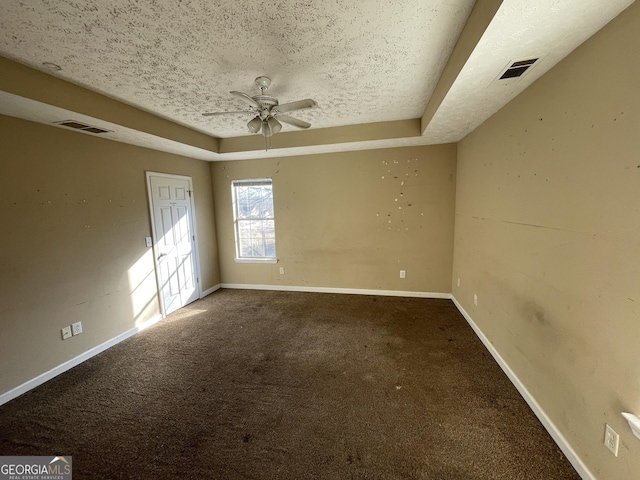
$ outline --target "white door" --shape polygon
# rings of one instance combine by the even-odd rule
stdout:
[[[191,178],[147,172],[147,179],[151,206],[154,241],[154,251],[156,262],[156,271],[163,314],[166,315],[199,298],[196,255],[195,233],[194,229]]]

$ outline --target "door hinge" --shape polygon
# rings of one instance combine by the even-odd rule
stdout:
[[[192,190],[188,190],[189,195],[191,198],[192,194]]]
[[[195,237],[196,236],[192,235],[192,239],[195,243]]]

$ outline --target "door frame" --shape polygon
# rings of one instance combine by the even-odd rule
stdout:
[[[154,212],[153,199],[151,187],[151,176],[183,180],[188,182],[190,205],[190,211],[189,215],[192,228],[192,233],[195,238],[193,251],[198,298],[202,298],[202,288],[197,231],[195,213],[195,194],[193,188],[192,176],[163,173],[164,172],[146,171],[146,180],[152,235],[152,248],[156,281],[156,286],[162,318],[166,317],[164,301],[161,289],[162,282],[160,278],[160,271],[158,263],[157,239]]]

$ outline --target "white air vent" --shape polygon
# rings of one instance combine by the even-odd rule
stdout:
[[[534,59],[523,60],[514,62],[509,65],[502,73],[499,77],[499,80],[503,80],[516,78],[520,77],[534,65],[538,58],[532,58]]]
[[[69,120],[62,121],[54,122],[54,124],[87,132],[99,134],[108,132],[111,130],[107,130],[93,126],[82,123],[77,121]]]

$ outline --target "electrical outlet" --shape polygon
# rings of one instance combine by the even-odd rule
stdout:
[[[72,329],[73,336],[81,334],[83,330],[82,331],[82,326],[81,322],[75,322],[77,323],[73,323],[71,327]]]
[[[402,279],[406,278],[406,271],[404,270],[400,270],[400,278],[402,278]]]
[[[619,435],[607,424],[605,424],[605,431],[604,444],[617,458],[618,454],[619,440]]]
[[[72,335],[71,327],[69,326],[65,326],[67,327],[62,328],[61,332],[62,336],[62,340],[65,340],[71,337]]]
[[[279,273],[282,275],[286,274],[285,273],[285,269],[284,267],[280,267],[279,269]]]
[[[474,294],[473,299],[475,307],[476,306],[478,305],[478,299],[477,294]]]

